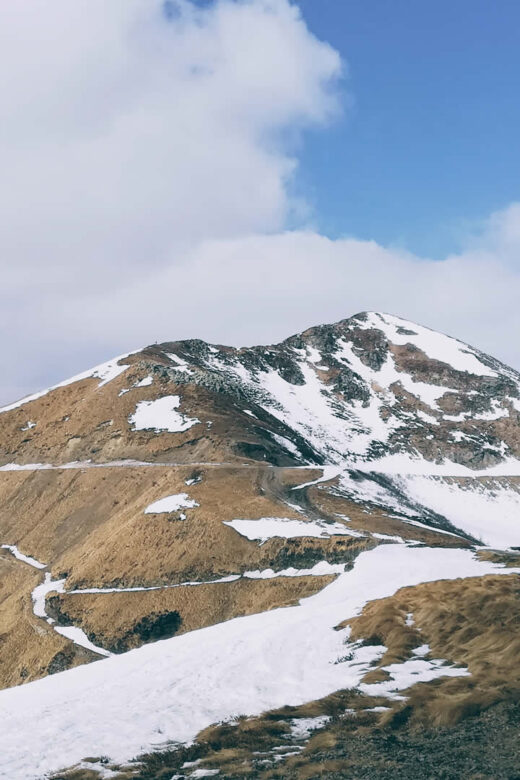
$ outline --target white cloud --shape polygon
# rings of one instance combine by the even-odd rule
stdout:
[[[288,0],[225,1],[200,8],[185,0],[171,4],[171,21],[166,21],[158,0],[19,0],[3,7],[0,28],[1,72],[11,76],[0,83],[0,161],[3,176],[0,191],[0,327],[3,379],[0,402],[6,402],[112,356],[154,341],[193,337],[231,343],[270,342],[317,323],[337,320],[366,309],[391,311],[462,338],[519,367],[520,297],[520,203],[493,215],[461,252],[438,262],[352,238],[333,241],[312,231],[283,232],[291,207],[291,177],[296,164],[291,134],[312,123],[326,123],[338,109],[337,80],[342,68],[337,53],[311,35]]]
[[[372,242],[347,239],[333,241],[314,232],[304,231],[202,241],[186,253],[182,263],[168,263],[136,280],[100,291],[55,300],[57,312],[47,311],[45,334],[51,344],[70,354],[79,347],[82,358],[76,368],[125,350],[164,340],[199,337],[215,342],[237,344],[270,343],[314,324],[335,321],[364,310],[387,310],[456,336],[520,368],[520,345],[516,337],[520,330],[520,273],[509,265],[511,242],[498,232],[493,243],[489,230],[483,234],[482,245],[440,261],[430,261],[402,251],[389,249]],[[495,215],[489,223],[493,231],[501,220],[511,228],[510,217],[517,210],[515,205],[506,213]],[[57,380],[63,376],[63,366],[45,366],[50,379]],[[504,257],[502,250],[504,241],[509,249]],[[88,348],[94,350],[87,360]]]
[[[509,238],[514,231],[512,220],[520,211],[516,205],[492,217],[480,244],[442,261],[427,260],[406,252],[382,247],[376,243],[354,239],[332,240],[313,232],[289,232],[272,235],[255,235],[229,240],[204,240],[187,253],[182,264],[167,265],[148,277],[107,295],[70,303],[66,317],[74,322],[74,309],[92,312],[92,336],[101,340],[108,323],[117,323],[115,349],[157,340],[196,337],[236,344],[276,341],[313,324],[335,321],[364,310],[387,310],[457,336],[520,368],[520,344],[515,336],[520,332],[520,273],[509,263],[515,249]],[[506,225],[507,235],[499,231],[493,236],[499,223]],[[520,254],[520,240],[515,251]]]
[[[9,365],[9,344],[14,332],[23,342],[29,362],[58,353],[59,341],[38,358],[26,332],[38,332],[37,342],[60,321],[60,310],[85,294],[109,293],[130,282],[135,284],[175,262],[195,243],[208,238],[227,238],[282,229],[291,210],[290,183],[295,168],[294,133],[309,125],[325,123],[339,110],[337,84],[342,68],[338,53],[310,33],[290,0],[223,0],[201,8],[188,0],[122,0],[20,0],[2,5],[0,27],[0,165],[3,174],[0,192],[0,326],[5,367]],[[78,348],[84,350],[89,343],[88,322],[81,320]],[[62,332],[75,327],[62,317]],[[104,314],[105,328],[116,327]]]
[[[207,237],[236,236],[253,230],[275,230],[283,226],[290,205],[286,186],[296,163],[277,140],[285,128],[326,121],[337,105],[331,86],[340,72],[340,58],[330,47],[317,41],[307,30],[294,7],[284,0],[223,1],[202,11],[188,2],[176,2],[180,14],[167,24],[159,0],[52,0],[22,0],[5,8],[2,29],[2,72],[11,74],[0,87],[0,159],[5,185],[0,192],[0,223],[4,256],[22,255],[23,268],[14,269],[15,280],[30,268],[44,268],[49,279],[66,290],[74,280],[97,287],[100,279],[93,271],[100,268],[112,278],[135,264],[157,265],[170,247]]]

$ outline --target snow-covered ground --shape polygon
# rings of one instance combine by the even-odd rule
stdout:
[[[429,358],[449,364],[458,371],[470,373],[474,375],[494,377],[496,373],[481,361],[476,351],[464,343],[454,338],[390,314],[374,312],[369,312],[365,323],[359,323],[358,326],[367,329],[372,328],[381,329],[392,344],[403,345],[410,343],[422,350]]]
[[[327,538],[334,535],[358,535],[353,533],[343,524],[338,522],[312,521],[305,521],[288,518],[266,517],[255,520],[237,519],[229,521],[224,521],[224,525],[231,527],[240,534],[251,540],[265,541],[275,537],[285,538],[306,537]]]
[[[33,567],[38,569],[42,569],[46,568],[46,564],[38,561],[34,558],[30,556],[25,555],[18,550],[17,546],[13,545],[6,544],[2,544],[0,547],[9,551],[16,559],[21,561]]]
[[[70,385],[76,382],[89,378],[98,378],[101,380],[98,386],[101,387],[117,377],[129,367],[128,365],[119,365],[119,361],[129,356],[134,353],[127,353],[114,358],[107,362],[99,365],[84,372],[69,378],[51,387],[23,398],[0,409],[0,413],[7,412],[20,407],[27,403],[38,399],[44,396],[53,390]]]
[[[501,549],[520,547],[520,481],[504,478],[466,478],[457,479],[436,474],[399,474],[379,472],[354,472],[344,471],[339,474],[337,491],[357,501],[371,503],[403,515],[406,521],[414,525],[425,525],[415,518],[423,516],[426,522],[430,513],[434,513],[448,521],[455,529],[459,529],[485,545]],[[377,480],[381,476],[385,477],[383,482]]]
[[[49,617],[46,610],[46,595],[54,592],[59,593],[65,593],[65,579],[55,580],[53,581],[49,572],[47,572],[43,582],[34,588],[32,592],[33,611],[36,616],[45,620],[52,626],[55,631],[71,641],[75,644],[90,650],[102,656],[109,656],[112,654],[103,648],[93,644],[82,629],[72,626],[61,626],[57,625],[53,618]]]
[[[193,508],[200,505],[193,499],[190,499],[187,493],[181,493],[164,497],[146,507],[145,514],[172,513],[184,508]]]
[[[477,480],[454,481],[431,476],[410,475],[406,477],[395,478],[395,482],[405,493],[412,500],[443,516],[457,528],[461,529],[486,545],[502,549],[520,546],[520,484],[506,484],[498,480],[488,480],[484,482]]]
[[[130,416],[129,421],[134,430],[153,430],[157,432],[167,431],[168,432],[182,432],[187,430],[201,421],[195,418],[191,418],[177,411],[180,404],[180,397],[177,395],[169,395],[153,400],[147,400],[139,402],[136,407],[134,414]]]
[[[341,621],[360,612],[367,601],[392,595],[400,587],[436,580],[499,573],[509,575],[520,571],[477,560],[470,551],[457,549],[435,549],[386,544],[359,555],[352,570],[345,573],[316,595],[302,600],[300,605],[237,619],[156,643],[0,693],[0,712],[2,752],[0,776],[14,780],[33,780],[42,774],[76,762],[88,755],[106,755],[121,761],[169,740],[190,741],[203,726],[239,714],[254,714],[286,704],[297,704],[318,698],[339,689],[358,686],[372,659],[380,656],[380,649],[361,648],[364,657],[336,663],[349,650],[348,629],[339,632],[332,629]],[[404,687],[409,684],[409,675],[402,675]]]
[[[520,546],[520,481],[513,479],[520,477],[520,463],[509,461],[499,467],[477,472],[448,464],[438,467],[424,462],[414,463],[407,459],[389,463],[370,463],[354,472],[339,465],[294,467],[295,471],[312,467],[323,472],[320,478],[293,487],[295,491],[337,479],[338,492],[355,501],[374,504],[402,515],[406,522],[426,528],[432,527],[417,520],[423,510],[444,517],[455,529],[459,529],[488,546],[504,549]],[[293,521],[293,526],[285,518],[264,518],[260,520],[237,519],[227,523],[240,533],[255,539],[292,535],[322,536],[338,533],[357,535],[339,523],[335,525]],[[28,464],[6,464],[0,467],[0,471],[26,471],[107,468],[173,467],[187,465],[163,462],[145,462],[127,460],[102,463],[74,462],[58,465],[44,463]],[[145,508],[145,513],[172,512],[182,508],[180,501],[188,508],[198,505],[184,493],[163,498]],[[254,464],[202,462],[188,465],[208,468],[229,465],[237,469],[254,468]],[[286,502],[291,508],[302,511],[298,505]],[[451,532],[437,528],[437,532],[447,534]],[[268,531],[266,521],[273,521]],[[384,483],[377,480],[381,476],[385,477]]]

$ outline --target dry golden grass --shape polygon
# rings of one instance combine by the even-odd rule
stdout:
[[[94,635],[97,643],[108,648],[116,648],[120,642],[122,650],[141,646],[143,640],[133,631],[141,619],[148,615],[159,615],[171,612],[178,612],[182,621],[177,633],[183,633],[225,621],[235,617],[252,614],[297,603],[300,598],[312,595],[330,583],[334,576],[302,577],[254,580],[248,579],[210,585],[186,586],[158,591],[105,594],[65,594],[58,597],[60,610],[68,616],[74,624],[83,628],[89,636]]]
[[[284,490],[284,480],[304,479],[315,472],[292,472],[265,467],[241,468],[215,466],[195,470],[202,473],[202,481],[188,488],[184,482],[195,472],[193,467],[148,467],[0,473],[0,540],[18,545],[22,551],[52,565],[53,574],[68,573],[68,587],[159,585],[194,580],[210,579],[241,571],[268,567],[290,548],[300,554],[302,547],[316,550],[320,559],[327,553],[352,549],[355,553],[369,546],[370,540],[338,537],[327,540],[271,540],[262,546],[244,537],[222,523],[236,518],[253,519],[268,516],[301,517],[276,496],[276,490]],[[178,520],[178,514],[144,515],[145,508],[160,497],[185,491],[200,505],[186,511],[187,520]]]
[[[511,552],[488,550],[478,550],[476,554],[479,559],[481,560],[504,565],[506,567],[516,567],[520,566],[520,552]]]
[[[41,677],[48,673],[49,669],[57,671],[62,668],[68,668],[95,659],[94,654],[73,645],[54,631],[46,622],[34,616],[30,594],[32,590],[41,580],[41,574],[29,566],[16,560],[6,552],[0,551],[0,558],[0,687],[8,687],[21,684]]]
[[[471,677],[440,679],[429,685],[419,684],[410,689],[406,717],[438,725],[450,725],[469,715],[477,713],[494,703],[520,696],[520,583],[518,575],[492,575],[484,577],[430,583],[403,589],[390,598],[372,602],[365,607],[362,615],[345,622],[352,627],[352,638],[381,641],[388,649],[378,666],[407,659],[413,647],[428,642],[433,658],[443,658],[453,663],[468,667]],[[408,612],[413,613],[415,625],[410,627],[404,623]],[[390,720],[395,716],[391,713],[386,719]]]
[[[123,364],[131,364],[130,368],[104,386],[99,387],[99,379],[88,378],[57,389],[0,416],[0,459],[4,462],[14,461],[20,463],[65,463],[70,461],[91,459],[96,462],[104,462],[121,458],[144,460],[163,460],[179,462],[234,460],[232,446],[236,438],[242,438],[239,414],[232,419],[218,394],[213,394],[195,385],[179,385],[165,377],[154,375],[154,382],[148,387],[132,387],[139,381],[152,373],[154,366],[166,360],[158,353],[151,358],[144,352],[122,360]],[[156,434],[152,431],[134,431],[127,419],[133,414],[139,401],[150,400],[169,394],[181,396],[180,411],[201,421],[184,432]],[[24,431],[29,420],[36,423],[35,427]],[[224,426],[230,428],[230,437],[226,440]],[[131,388],[129,392],[119,397],[120,390]],[[207,424],[210,420],[212,424],[210,432]]]
[[[47,563],[54,579],[67,575],[66,588],[153,586],[214,579],[230,574],[259,569],[308,568],[323,559],[348,561],[372,544],[371,540],[342,536],[325,539],[308,538],[272,539],[262,545],[246,538],[222,523],[226,520],[270,516],[303,518],[283,502],[292,485],[320,476],[321,471],[281,469],[260,465],[248,468],[225,466],[144,467],[8,472],[0,473],[0,543],[16,544],[21,551]],[[321,578],[260,581],[134,593],[64,596],[63,608],[88,631],[109,642],[131,630],[137,621],[146,614],[178,609],[184,631],[234,617],[292,603],[326,585],[330,580]],[[6,553],[4,557],[19,574],[11,589],[10,612],[16,617],[23,606],[36,630],[19,631],[17,617],[4,621],[2,632],[10,637],[0,650],[5,663],[0,685],[21,683],[20,672],[26,667],[28,680],[43,674],[56,653],[64,651],[63,666],[73,665],[94,657],[75,649],[72,643],[56,634],[46,622],[31,615],[31,590],[44,576]],[[148,505],[161,497],[186,491],[200,506],[186,510],[186,520],[179,519],[179,513],[151,515],[143,512]],[[40,660],[41,644],[39,632],[48,637],[51,659],[44,652]],[[196,473],[202,481],[188,487],[184,482]]]
[[[516,777],[509,771],[495,774],[488,767],[501,766],[500,759],[487,761],[488,769],[480,775],[470,758],[473,750],[472,735],[481,740],[488,721],[468,718],[488,709],[480,718],[490,715],[489,722],[493,730],[489,746],[497,745],[497,734],[503,717],[510,746],[515,721],[508,723],[507,712],[495,715],[492,705],[498,702],[518,702],[520,695],[519,651],[520,583],[517,575],[492,575],[488,577],[436,582],[402,589],[392,597],[369,603],[359,617],[346,621],[352,628],[352,638],[383,641],[388,649],[381,666],[393,660],[405,660],[413,647],[428,642],[432,650],[432,656],[468,666],[472,676],[468,678],[441,678],[429,683],[419,683],[406,692],[407,702],[394,702],[384,697],[370,697],[354,691],[339,691],[323,699],[296,706],[287,706],[260,716],[212,726],[201,732],[192,746],[183,750],[181,759],[177,752],[145,757],[141,769],[136,768],[135,776],[141,780],[167,780],[179,771],[182,761],[198,759],[200,768],[218,769],[224,778],[255,777],[271,780],[284,778],[351,777],[382,777],[387,778],[403,776],[408,780],[436,774],[422,775],[417,756],[430,750],[433,743],[441,752],[443,777],[485,778]],[[290,723],[293,718],[313,718],[326,714],[332,719],[308,740],[302,751],[275,763],[272,757],[288,751]],[[471,771],[449,775],[450,762],[457,760],[457,766],[472,766]],[[392,708],[382,714],[369,710],[381,705]],[[406,615],[413,612],[415,626],[406,626]],[[506,754],[503,764],[510,768],[513,762]],[[262,756],[271,757],[271,762],[261,764]],[[473,729],[465,723],[479,721]]]

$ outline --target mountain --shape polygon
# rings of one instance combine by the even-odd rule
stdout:
[[[0,410],[0,677],[4,751],[0,777],[37,778],[69,766],[59,777],[195,777],[219,771],[221,777],[311,777],[319,764],[331,764],[330,777],[348,776],[339,744],[345,738],[358,740],[362,756],[375,728],[396,730],[410,742],[419,723],[440,740],[439,724],[470,733],[465,716],[492,717],[485,733],[502,732],[497,707],[510,711],[520,686],[514,625],[518,618],[518,551],[520,547],[520,373],[457,340],[385,313],[362,313],[335,324],[317,326],[273,346],[236,349],[195,340],[156,344],[113,360]],[[170,741],[186,744],[127,766],[127,760]],[[355,766],[356,776],[385,777],[387,757],[378,746],[381,768]],[[425,746],[403,751],[411,777],[420,776],[410,763]],[[491,673],[492,649],[501,656],[502,674]],[[446,762],[455,761],[445,737]],[[228,753],[238,740],[242,753]]]
[[[65,462],[73,460],[158,459],[181,462],[252,459],[277,465],[318,464],[370,464],[387,471],[389,466],[412,468],[411,460],[476,470],[504,464],[520,457],[520,375],[492,358],[456,340],[390,315],[364,313],[332,325],[314,327],[275,346],[238,349],[211,345],[201,341],[183,341],[155,345],[107,363],[44,392],[3,408],[0,418],[0,457],[5,464],[16,454],[17,462]],[[155,437],[156,432],[175,434]]]

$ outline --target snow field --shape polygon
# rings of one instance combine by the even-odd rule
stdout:
[[[418,548],[388,544],[359,555],[354,566],[319,593],[301,601],[300,605],[236,619],[147,646],[0,693],[0,719],[2,723],[2,763],[0,778],[35,780],[46,772],[74,764],[87,755],[107,755],[120,762],[168,740],[188,741],[207,725],[240,713],[252,715],[287,704],[301,704],[343,688],[357,687],[370,664],[382,650],[364,647],[365,657],[337,663],[349,651],[348,630],[332,630],[340,622],[359,613],[368,601],[392,595],[401,587],[434,580],[499,573],[510,575],[520,571],[477,560],[469,550]],[[404,674],[393,686],[409,685],[409,675]]]

